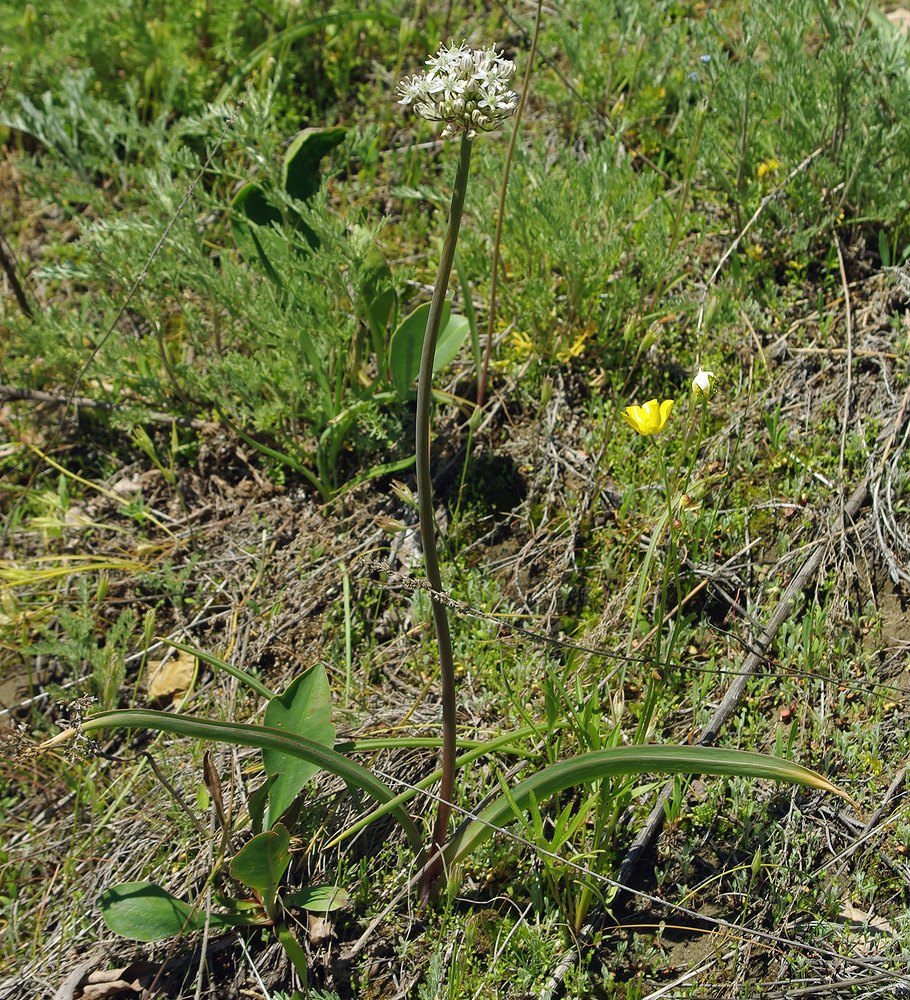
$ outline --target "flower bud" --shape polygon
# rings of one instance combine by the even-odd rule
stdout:
[[[705,370],[700,369],[692,381],[692,391],[696,398],[710,400],[716,391],[717,379],[713,371]]]

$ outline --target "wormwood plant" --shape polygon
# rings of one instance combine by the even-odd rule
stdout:
[[[376,808],[333,839],[336,844],[388,813],[395,818],[416,858],[421,900],[429,904],[435,884],[482,846],[496,831],[520,818],[540,832],[541,805],[566,790],[586,789],[585,808],[596,814],[594,851],[599,854],[612,836],[630,776],[645,773],[734,775],[770,778],[842,794],[827,778],[788,760],[762,754],[697,746],[648,744],[656,689],[646,692],[634,743],[620,745],[618,724],[604,736],[596,712],[582,719],[565,698],[549,698],[547,718],[483,741],[459,740],[456,727],[457,685],[435,536],[430,459],[432,379],[446,317],[446,297],[467,185],[473,140],[479,132],[492,129],[514,111],[517,98],[506,86],[513,68],[492,50],[474,51],[453,44],[428,61],[429,71],[402,83],[402,103],[414,105],[420,116],[445,123],[443,137],[460,139],[459,156],[447,231],[431,303],[409,326],[407,357],[412,360],[415,331],[424,326],[417,377],[416,456],[419,511],[427,580],[439,648],[442,737],[337,741],[332,721],[330,692],[323,667],[314,667],[277,694],[252,676],[216,656],[174,643],[174,647],[232,675],[266,701],[263,725],[218,721],[175,712],[133,709],[98,712],[40,746],[45,750],[71,739],[114,728],[139,728],[260,749],[266,780],[250,803],[251,840],[229,861],[221,855],[211,875],[218,906],[210,916],[149,882],[135,882],[109,888],[99,900],[107,924],[120,934],[149,941],[208,926],[261,925],[271,927],[288,954],[306,994],[306,958],[285,913],[295,907],[325,911],[344,902],[343,886],[309,886],[291,893],[284,890],[298,798],[305,785],[319,770],[331,773],[376,802]],[[586,752],[550,762],[519,782],[504,779],[452,838],[448,837],[449,816],[454,805],[455,774],[481,758],[499,754],[528,755],[526,747],[544,735],[551,740],[566,728],[589,729]],[[355,756],[392,746],[440,748],[441,768],[398,794]],[[651,543],[672,530],[679,485],[692,473],[705,409],[696,410],[673,465],[664,465],[665,516]],[[663,430],[674,402],[653,400],[626,410],[625,420],[648,439]],[[413,799],[439,783],[438,807],[428,848],[409,808]],[[715,382],[711,372],[700,372],[692,391],[705,405]],[[591,901],[587,890],[574,906],[573,924],[577,927]],[[586,817],[563,812],[563,829],[575,830]],[[658,664],[669,662],[672,640],[652,655]],[[635,617],[637,624],[647,577],[647,566],[639,586]],[[673,575],[672,546],[664,581],[664,602]],[[270,235],[263,226],[260,247],[270,261]],[[382,289],[369,303],[386,316]],[[310,221],[297,199],[286,204]]]

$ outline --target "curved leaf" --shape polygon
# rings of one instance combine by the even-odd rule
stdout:
[[[268,226],[274,223],[280,224],[282,220],[281,212],[267,200],[265,192],[261,186],[253,182],[248,182],[239,189],[231,201],[231,207],[236,211],[242,213],[246,220],[260,226]]]
[[[526,811],[534,801],[540,802],[565,789],[605,778],[641,773],[696,774],[725,775],[771,779],[825,790],[849,799],[845,793],[823,776],[789,760],[752,752],[685,745],[633,745],[583,754],[551,765],[517,784],[508,795],[499,796],[462,828],[449,843],[444,852],[446,864],[454,864],[471,854],[497,830],[516,819],[515,809]]]
[[[290,144],[284,158],[282,173],[282,179],[285,190],[291,197],[304,202],[312,197],[319,189],[321,181],[319,163],[326,154],[343,141],[347,129],[343,126],[329,126],[304,128]]]
[[[215,655],[193,646],[164,637],[156,637],[161,642],[179,651],[193,656],[212,667],[218,669],[223,670],[243,683],[267,699],[275,698],[275,693],[263,684],[259,679]]]
[[[236,243],[246,259],[251,261],[258,260],[263,271],[278,288],[282,287],[282,281],[270,260],[256,230],[256,226],[265,227],[282,221],[281,212],[268,201],[265,192],[261,186],[249,181],[236,194],[231,201],[232,215],[232,229]]]
[[[454,359],[470,330],[470,323],[466,317],[459,315],[452,315],[441,329],[437,343],[433,367],[434,372],[443,368]]]
[[[427,302],[417,307],[398,325],[390,340],[388,360],[392,385],[401,400],[406,400],[410,395],[412,386],[418,374],[421,354],[431,303]],[[444,329],[448,323],[451,306],[447,301],[443,306],[439,329]]]
[[[302,736],[260,726],[233,722],[225,722],[147,709],[130,709],[98,713],[86,719],[80,728],[83,733],[112,728],[144,728],[199,739],[212,740],[229,744],[273,750],[300,757],[340,777],[349,785],[360,789],[382,803],[391,801],[395,796],[391,789],[368,770],[347,757]],[[399,806],[393,810],[393,814],[403,828],[413,849],[418,852],[423,844],[420,834],[407,812]]]
[[[306,887],[283,896],[282,901],[285,906],[293,906],[313,912],[324,913],[347,906],[350,901],[349,894],[342,887],[331,885]]]
[[[290,834],[285,826],[279,822],[273,829],[252,837],[231,861],[230,872],[232,877],[257,893],[268,911],[273,912],[280,882],[290,863]]]

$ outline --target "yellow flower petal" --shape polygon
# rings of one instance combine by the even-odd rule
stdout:
[[[662,430],[666,423],[674,404],[674,400],[665,400],[660,404],[656,398],[648,401],[642,405],[630,405],[622,413],[624,420],[639,433],[646,436],[655,434]]]
[[[627,424],[640,433],[645,433],[642,429],[644,425],[644,420],[642,407],[637,405],[630,405],[623,411],[622,415]]]

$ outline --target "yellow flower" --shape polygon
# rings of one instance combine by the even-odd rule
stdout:
[[[760,162],[756,170],[757,179],[762,180],[766,175],[774,173],[780,168],[781,164],[776,158],[772,158],[762,162]]]
[[[565,363],[576,357],[580,356],[585,349],[588,333],[584,332],[577,336],[571,345],[567,348],[556,352],[556,359],[562,363]]]
[[[659,405],[657,399],[651,399],[642,406],[630,405],[623,411],[622,416],[627,423],[642,435],[653,435],[662,430],[666,423],[674,404],[673,400],[665,400]]]
[[[528,335],[524,332],[520,331],[512,332],[511,341],[513,347],[520,358],[525,358],[534,353],[534,344]]]

